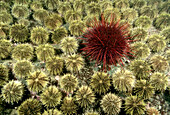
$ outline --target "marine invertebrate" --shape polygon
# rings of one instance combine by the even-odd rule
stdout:
[[[41,111],[42,107],[40,102],[39,101],[35,99],[30,98],[26,100],[19,106],[18,110],[18,114],[21,115],[41,115]]]
[[[2,59],[6,58],[10,55],[12,48],[12,44],[9,40],[1,39],[0,40],[0,59]]]
[[[157,12],[155,8],[154,10],[151,6],[144,6],[144,7],[140,9],[140,15],[143,16],[147,16],[152,19],[156,17],[157,16]]]
[[[154,107],[151,107],[147,108],[147,112],[146,110],[147,115],[159,115],[160,114],[158,110]]]
[[[133,39],[139,41],[146,41],[148,33],[147,33],[146,29],[142,28],[137,28],[139,27],[135,28],[132,30],[131,31],[131,36],[134,36]],[[138,36],[135,36],[136,35]]]
[[[159,15],[155,20],[154,22],[153,20],[153,25],[158,29],[162,30],[164,28],[169,26],[170,24],[170,14],[166,13],[163,13]]]
[[[108,0],[104,0],[106,1],[99,1],[99,3],[101,7],[101,8],[103,11],[108,8],[113,6],[113,5],[112,1]]]
[[[126,0],[115,0],[114,3],[115,7],[121,9],[119,10],[123,10],[129,7],[129,2]]]
[[[27,60],[31,60],[33,56],[33,49],[32,45],[28,44],[18,44],[17,47],[16,45],[12,51],[12,58],[16,60],[21,60],[26,59]]]
[[[123,66],[122,58],[127,56],[130,51],[130,48],[129,43],[133,41],[130,40],[131,37],[128,36],[128,31],[125,30],[128,28],[128,24],[124,24],[120,26],[119,27],[119,22],[115,22],[114,19],[114,18],[109,19],[112,21],[108,23],[103,15],[101,15],[101,21],[98,21],[94,20],[93,23],[94,23],[93,26],[88,28],[84,33],[81,38],[84,42],[85,47],[81,49],[83,53],[83,54],[88,55],[91,60],[95,60],[96,62],[96,64],[103,64],[103,69],[107,70],[105,69],[111,65],[115,65],[116,66],[118,62],[121,66],[121,62]]]
[[[156,93],[154,92],[154,88],[151,83],[152,82],[150,82],[146,80],[137,80],[136,84],[135,85],[135,91],[134,91],[137,95],[139,97],[144,99],[148,99],[154,95],[152,94]]]
[[[138,17],[134,22],[134,24],[136,27],[149,28],[151,25],[151,21],[149,17],[147,16],[142,16]]]
[[[0,65],[0,86],[2,86],[7,82],[8,78],[8,74],[9,70],[5,65],[1,64]]]
[[[80,106],[86,108],[95,102],[95,95],[91,89],[90,87],[86,86],[81,86],[77,91],[75,96],[76,100]]]
[[[58,105],[59,103],[60,105],[61,98],[62,96],[60,92],[56,86],[48,86],[50,87],[46,88],[40,96],[40,99],[44,106],[45,105],[47,107],[54,107]]]
[[[0,39],[3,39],[1,38],[6,39],[8,37],[9,33],[9,31],[10,25],[1,23],[0,26]]]
[[[156,56],[151,57],[150,62],[154,70],[157,71],[163,72],[166,71],[169,65],[167,59],[165,57],[158,55],[154,55]]]
[[[1,12],[0,15],[0,23],[9,24],[11,24],[13,22],[13,18],[12,18],[11,14],[8,13],[4,11],[5,12]]]
[[[159,8],[159,12],[160,14],[164,12],[169,13],[170,13],[170,8],[169,10],[170,2],[170,1],[167,1],[163,2]]]
[[[62,71],[64,64],[64,60],[61,58],[57,56],[49,58],[46,62],[46,67],[50,74],[53,75],[59,75]]]
[[[53,10],[57,9],[59,2],[59,0],[45,0],[44,2],[46,7],[51,10]]]
[[[22,18],[23,19],[18,20],[18,23],[27,27],[30,25],[30,21],[26,19]]]
[[[78,42],[76,38],[74,37],[66,37],[62,39],[60,45],[61,50],[66,54],[68,55],[68,54],[72,55],[70,54],[76,53],[76,52],[78,48]]]
[[[47,42],[49,38],[49,34],[47,30],[45,28],[41,27],[34,27],[31,31],[31,37],[30,38],[33,43],[38,44],[42,44],[47,43]]]
[[[54,47],[52,45],[48,44],[41,44],[43,45],[39,45],[36,49],[36,53],[37,57],[40,61],[47,61],[47,59],[54,56],[55,52]]]
[[[134,7],[136,9],[142,8],[148,3],[144,0],[133,0],[131,1],[132,7]]]
[[[136,42],[131,45],[132,52],[136,53],[134,55],[136,59],[142,59],[148,57],[150,54],[150,50],[148,46],[144,43],[140,42]]]
[[[17,4],[28,5],[30,2],[30,0],[15,0],[14,4],[15,3]]]
[[[86,4],[88,4],[92,2],[94,2],[98,3],[100,1],[98,0],[86,0]]]
[[[170,44],[170,34],[169,30],[170,32],[170,27],[166,27],[168,28],[163,29],[160,34],[165,37],[165,38],[168,44],[169,42]]]
[[[86,26],[89,27],[91,27],[89,26],[93,23],[91,23],[94,19],[99,20],[99,16],[90,16],[88,15],[84,17],[83,20]]]
[[[64,114],[70,114],[68,115],[72,114],[76,114],[77,113],[77,109],[78,109],[76,104],[74,103],[74,99],[71,97],[65,97],[62,105],[61,106],[61,110],[62,110]]]
[[[74,20],[76,21],[73,21],[70,23],[69,30],[70,31],[72,35],[77,36],[81,36],[82,35],[84,30],[85,30],[85,23],[82,21]]]
[[[136,10],[132,8],[127,8],[127,9],[122,11],[123,15],[122,14],[122,18],[128,21],[128,22],[132,22],[134,19],[138,17],[138,14]]]
[[[68,33],[65,27],[59,27],[55,29],[52,33],[52,37],[51,38],[54,43],[59,44],[63,38],[67,36]]]
[[[38,1],[34,1],[30,4],[30,8],[34,11],[41,9],[43,9],[42,2]]]
[[[125,102],[125,108],[126,114],[136,115],[140,115],[145,113],[146,108],[145,105],[146,105],[143,100],[142,100],[136,96],[128,96],[130,97],[126,97]]]
[[[143,60],[137,59],[139,60],[133,60],[130,64],[130,69],[133,73],[135,75],[136,79],[147,79],[151,69],[149,64]]]
[[[86,11],[87,15],[94,16],[99,16],[101,13],[101,9],[100,4],[95,2],[92,2],[88,4],[85,9],[86,9]]]
[[[157,34],[154,34],[150,36],[147,41],[148,43],[149,48],[153,51],[156,52],[163,51],[165,49],[166,45],[165,37],[161,36]]]
[[[22,99],[23,93],[23,87],[22,83],[16,80],[11,80],[13,81],[10,81],[4,85],[2,89],[1,90],[1,95],[3,99],[4,101],[5,99],[5,102],[13,104],[15,102],[17,102]]]
[[[167,77],[164,73],[157,72],[153,73],[150,77],[150,80],[152,84],[156,90],[162,91],[166,90],[166,89],[168,85],[168,75]]]
[[[102,99],[100,104],[104,112],[111,115],[119,115],[117,114],[121,111],[120,110],[122,103],[120,98],[114,94],[110,93],[109,93],[105,95],[104,96]]]
[[[27,18],[29,15],[29,11],[28,7],[23,5],[15,4],[12,8],[12,15],[16,18]]]
[[[9,12],[10,8],[9,4],[5,3],[7,2],[1,1],[0,2],[0,12]]]
[[[9,34],[10,38],[11,38],[15,41],[18,42],[22,42],[27,41],[27,40],[29,36],[29,31],[27,27],[23,25],[19,24],[15,24],[11,26],[13,27],[10,28]]]
[[[66,69],[74,73],[76,73],[80,71],[84,66],[85,64],[84,60],[81,55],[75,54],[68,56],[65,61]]]
[[[45,26],[49,29],[53,30],[62,25],[63,22],[62,21],[61,15],[60,17],[57,13],[53,13],[51,14],[45,18],[44,23]]]
[[[110,80],[110,78],[108,74],[104,72],[97,72],[92,75],[94,76],[92,76],[90,81],[91,81],[90,85],[92,88],[93,90],[94,88],[94,91],[100,94],[105,93],[108,91],[111,85]]]
[[[99,113],[95,111],[86,111],[84,115],[99,115]]]
[[[62,115],[62,112],[57,109],[51,109],[44,111],[42,115]]]
[[[170,63],[170,49],[166,51],[165,56],[166,57],[168,62]]]
[[[65,17],[66,22],[70,23],[75,20],[81,20],[82,16],[81,16],[80,12],[72,10],[68,10],[66,13],[64,19]]]
[[[126,70],[122,70],[118,69],[112,76],[112,80],[113,86],[114,86],[116,90],[123,92],[128,92],[132,91],[133,86],[134,88],[135,81],[135,77],[134,77],[132,72],[128,70],[124,69]]]
[[[60,82],[59,82],[61,87],[64,91],[69,92],[69,93],[74,91],[77,87],[78,85],[78,81],[76,77],[74,75],[70,74],[65,74],[65,75],[61,77]]]
[[[85,1],[83,0],[76,0],[73,2],[73,6],[74,10],[81,12],[83,12],[85,8]]]
[[[39,92],[43,90],[47,85],[49,80],[48,76],[44,73],[40,71],[35,71],[35,72],[30,74],[26,80],[27,82],[27,86],[30,91]]]
[[[33,18],[37,21],[41,23],[43,23],[46,17],[49,15],[47,10],[41,9],[36,10],[33,14]]]
[[[60,2],[58,8],[58,12],[63,16],[65,16],[66,12],[72,9],[70,3],[71,2]]]
[[[26,78],[24,77],[29,76],[33,68],[32,69],[33,66],[31,62],[27,60],[20,60],[22,61],[18,61],[17,64],[16,62],[13,68],[13,71],[17,77],[22,78]]]

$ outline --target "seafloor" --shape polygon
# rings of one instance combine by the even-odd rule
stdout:
[[[0,0],[0,115],[92,115],[170,115],[170,74],[169,70],[170,58],[170,0]]]

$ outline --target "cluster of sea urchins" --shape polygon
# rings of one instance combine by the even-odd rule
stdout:
[[[90,60],[94,60],[97,62],[95,63],[99,65],[103,64],[103,70],[105,70],[110,69],[110,65],[112,65],[116,66],[118,62],[120,65],[120,66],[124,65],[123,61],[123,58],[126,58],[126,56],[131,56],[130,45],[128,44],[134,40],[130,40],[131,38],[128,30],[127,29],[129,25],[128,23],[122,24],[120,26],[119,21],[115,21],[113,16],[112,15],[110,21],[106,21],[109,20],[105,18],[103,14],[101,15],[101,19],[99,22],[95,17],[94,19],[91,23],[89,28],[85,31],[81,39],[83,39],[85,42],[81,44],[85,45],[85,47],[81,49],[84,53],[85,55],[90,57]]]

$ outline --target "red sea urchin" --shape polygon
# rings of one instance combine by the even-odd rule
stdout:
[[[118,62],[121,67],[123,67],[120,65],[124,65],[123,60],[122,62],[123,57],[126,58],[126,56],[131,56],[130,45],[128,44],[134,40],[130,40],[131,38],[128,30],[129,24],[119,24],[119,21],[115,21],[113,16],[112,15],[109,23],[102,13],[101,17],[101,21],[99,21],[96,19],[94,19],[91,23],[90,27],[86,30],[80,39],[83,39],[85,47],[81,49],[86,56],[89,56],[90,60],[95,60],[96,62],[96,64],[102,64],[103,62],[103,70],[106,70],[110,68],[110,65],[117,65]]]

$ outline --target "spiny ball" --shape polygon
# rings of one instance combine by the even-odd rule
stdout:
[[[0,40],[0,59],[2,59],[7,58],[10,54],[12,49],[12,45],[10,41],[9,40],[1,39]]]

